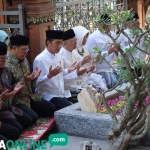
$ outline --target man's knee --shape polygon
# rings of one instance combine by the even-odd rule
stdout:
[[[36,123],[36,122],[38,119],[38,115],[33,111],[32,115],[31,116],[32,120],[32,124]]]
[[[2,133],[2,135],[3,135],[9,140],[17,140],[21,134],[19,130],[15,127],[9,124],[2,123],[1,129]]]

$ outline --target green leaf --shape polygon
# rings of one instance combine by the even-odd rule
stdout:
[[[95,47],[92,49],[97,53],[101,55],[101,50],[99,48]]]

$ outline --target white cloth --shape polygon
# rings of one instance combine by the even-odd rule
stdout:
[[[86,34],[89,33],[89,29],[88,31],[85,27],[79,26],[72,28],[74,30],[77,40],[77,48],[72,52],[72,56],[77,62],[81,62],[85,56],[89,55],[90,54],[88,50],[87,46],[82,44],[83,42],[83,40]],[[89,85],[89,84],[94,85],[97,87],[101,88],[103,90],[107,90],[107,87],[105,83],[104,79],[102,79],[102,76],[94,73],[89,73],[91,74],[84,74],[81,79],[82,79],[82,87],[85,87]],[[82,68],[86,68],[91,66],[91,62],[89,62],[82,66]],[[96,71],[96,70],[97,69],[93,70]],[[82,56],[81,54],[82,52]]]
[[[81,62],[85,56],[89,55],[89,52],[86,46],[84,45],[82,45],[83,40],[86,34],[89,33],[89,29],[88,31],[85,27],[80,26],[77,26],[72,28],[73,29],[77,39],[77,47],[76,49],[72,51],[72,56],[77,62]],[[86,68],[90,66],[91,66],[91,62],[89,62],[82,66],[82,68]],[[83,55],[82,55],[78,53],[83,53]]]
[[[79,48],[83,46],[83,44],[82,43],[84,38],[87,33],[89,33],[91,32],[84,27],[82,26],[77,26],[72,28],[76,36],[77,40],[77,48]]]
[[[106,82],[105,81],[100,74],[92,73],[91,72],[90,77],[89,75],[87,79],[86,77],[86,81],[88,85],[91,84],[89,85],[94,85],[95,86],[102,89],[104,91],[108,90],[107,85],[106,87]]]
[[[8,38],[8,36],[5,31],[1,30],[0,31],[0,42],[4,42],[6,38],[7,36]]]
[[[114,53],[108,54],[108,50],[110,46],[110,45],[112,42],[111,38],[106,34],[102,33],[98,30],[97,30],[93,32],[89,37],[86,44],[87,48],[88,48],[89,52],[92,56],[94,59],[97,55],[97,53],[92,49],[95,47],[99,48],[102,52],[102,55],[106,55],[105,60],[106,58],[106,62],[104,59],[101,63],[99,62],[96,63],[96,71],[95,71],[96,73],[103,72],[113,72],[113,69],[109,66],[111,65],[115,62],[114,61],[117,57],[118,56]],[[111,35],[113,36],[112,33]],[[107,64],[109,63],[110,65]]]
[[[76,71],[74,71],[70,73],[68,73],[68,69],[63,69],[63,71],[57,75],[53,77],[50,80],[47,76],[50,67],[51,65],[53,69],[54,68],[61,65],[62,67],[63,68],[64,68],[63,65],[64,65],[62,57],[58,54],[55,55],[50,53],[45,47],[45,50],[36,57],[33,64],[33,70],[35,70],[37,66],[40,71],[41,69],[41,73],[36,82],[36,93],[40,95],[42,95],[43,98],[48,101],[52,99],[54,97],[65,97],[67,98],[71,96],[70,90],[65,88],[67,87],[64,87],[64,82],[71,82],[72,79],[77,78],[77,74]]]

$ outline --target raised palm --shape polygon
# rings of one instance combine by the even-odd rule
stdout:
[[[14,95],[15,94],[20,91],[24,89],[25,85],[23,82],[19,82],[14,88],[13,93],[14,91]]]

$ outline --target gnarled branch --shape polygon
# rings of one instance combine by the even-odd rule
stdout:
[[[149,129],[150,121],[150,104],[147,109],[145,115],[146,113],[145,127],[143,131],[140,135],[136,135],[132,137],[133,142],[134,141],[137,140],[141,138],[145,135],[146,135]]]

